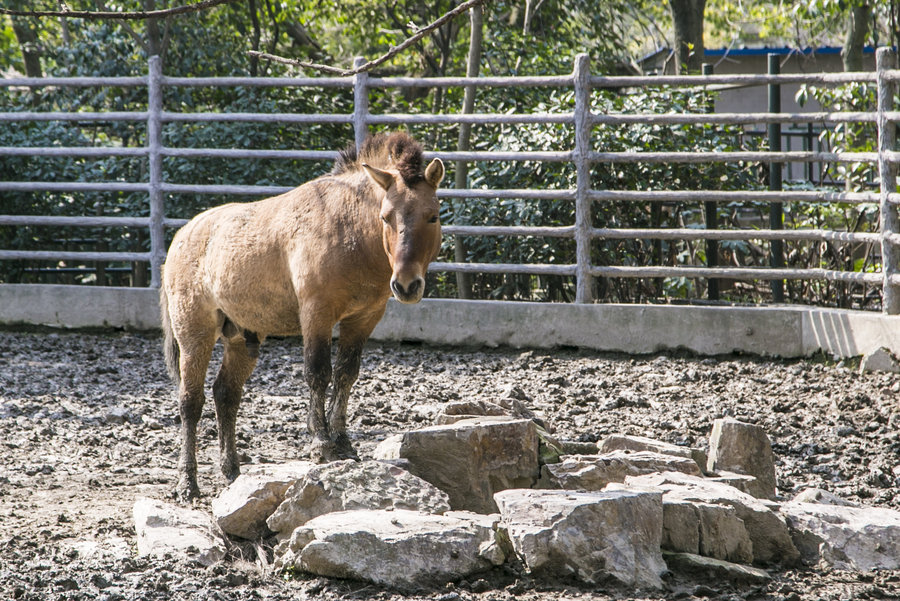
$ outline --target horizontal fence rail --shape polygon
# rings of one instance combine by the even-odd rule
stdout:
[[[519,264],[448,261],[432,263],[431,270],[455,273],[575,277],[577,302],[591,302],[593,278],[681,278],[773,281],[804,280],[862,283],[882,288],[884,312],[900,314],[900,283],[896,177],[900,154],[896,151],[894,133],[900,114],[891,103],[900,77],[893,52],[879,48],[876,72],[792,74],[657,76],[604,76],[590,74],[587,56],[579,56],[571,75],[530,77],[327,77],[172,77],[164,75],[158,57],[151,57],[147,77],[21,77],[0,79],[0,88],[89,87],[146,88],[147,110],[105,112],[53,111],[0,112],[0,122],[126,123],[146,125],[146,145],[0,147],[0,157],[99,159],[137,159],[147,162],[146,181],[1,181],[0,191],[68,193],[107,192],[147,194],[147,217],[99,216],[0,215],[0,226],[34,227],[137,228],[149,233],[149,252],[0,250],[0,260],[150,262],[152,287],[159,286],[161,266],[165,256],[165,230],[182,226],[187,220],[167,217],[165,202],[169,195],[263,196],[284,193],[291,187],[274,185],[195,184],[163,180],[163,158],[193,159],[291,161],[333,161],[337,151],[306,149],[189,148],[164,145],[161,125],[169,123],[332,124],[352,126],[358,145],[371,125],[564,125],[573,128],[574,142],[570,148],[551,150],[443,150],[426,152],[426,158],[471,162],[564,163],[575,167],[577,186],[571,189],[440,189],[441,199],[493,202],[504,199],[525,202],[545,200],[575,204],[575,223],[548,226],[446,223],[443,230],[447,237],[541,237],[573,240],[576,252],[558,264]],[[594,189],[590,178],[593,165],[652,164],[717,164],[764,165],[780,169],[781,164],[868,164],[878,166],[880,178],[878,191],[848,192],[813,190],[632,190]],[[729,241],[810,241],[833,244],[863,244],[877,246],[883,259],[880,272],[779,267],[757,268],[736,266],[592,265],[590,248],[598,240],[676,240],[710,244]],[[593,149],[590,139],[595,128],[638,126],[778,126],[785,123],[820,125],[875,123],[879,131],[878,149],[871,152],[840,152],[829,150],[712,151],[708,152],[603,151]],[[878,85],[877,111],[713,113],[601,113],[592,111],[591,93],[600,90],[622,90],[668,86],[700,92],[746,86],[837,85],[862,82]],[[781,203],[870,204],[879,206],[881,230],[877,232],[832,231],[820,229],[744,228],[690,227],[668,228],[594,227],[591,216],[594,203],[693,203],[708,208],[721,204],[747,203],[781,207]],[[368,95],[372,89],[443,88],[552,88],[575,92],[574,110],[561,112],[436,114],[369,114]],[[187,112],[167,110],[163,92],[168,88],[258,87],[344,89],[354,92],[352,113]]]

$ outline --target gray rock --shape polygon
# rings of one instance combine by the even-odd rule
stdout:
[[[599,453],[599,447],[597,443],[593,442],[586,442],[566,440],[559,440],[562,447],[563,455],[595,455]]]
[[[803,556],[804,561],[838,569],[862,571],[900,569],[900,512],[891,509],[876,507],[852,507],[848,506],[790,502],[782,505],[781,512],[786,518],[795,541]]]
[[[803,490],[792,499],[792,503],[814,503],[830,505],[849,506],[857,507],[859,505],[840,497],[830,492],[816,488],[809,488]]]
[[[755,497],[754,492],[759,492],[760,488],[756,477],[749,475],[726,471],[719,471],[717,472],[707,472],[708,480],[732,486],[740,491]]]
[[[663,556],[669,568],[673,571],[695,578],[699,578],[720,583],[724,581],[735,585],[764,584],[772,580],[771,576],[764,570],[744,565],[737,564],[722,560],[688,553],[680,553],[664,552]]]
[[[289,542],[279,547],[277,567],[297,569],[322,576],[363,580],[390,587],[407,588],[442,585],[490,568],[504,561],[505,557],[494,529],[496,517],[455,512],[443,516],[399,509],[395,510],[363,510],[334,512],[314,518],[295,530]]]
[[[756,478],[748,492],[758,498],[774,499],[776,494],[776,480],[773,454],[770,441],[765,431],[758,426],[742,422],[729,418],[715,419],[710,439],[708,466],[709,471],[728,471],[750,475]]]
[[[196,561],[205,566],[213,565],[224,558],[226,550],[226,542],[218,535],[214,533],[210,517],[206,512],[184,508],[150,498],[141,498],[134,504],[133,513],[137,538],[138,556],[152,555],[158,557],[170,554]]]
[[[715,505],[726,505],[734,508],[737,516],[744,522],[746,530],[753,544],[753,557],[755,563],[770,564],[779,563],[788,566],[796,564],[800,560],[800,555],[792,540],[784,519],[772,510],[778,506],[742,492],[731,486],[684,474],[671,472],[633,477],[627,477],[625,483],[626,487],[664,490],[663,503],[680,502],[705,503]]]
[[[527,416],[515,416],[507,409],[501,406],[491,402],[482,400],[474,401],[458,401],[445,404],[435,418],[435,425],[445,425],[455,423],[464,419],[471,419],[477,417],[491,416],[531,418]]]
[[[882,347],[862,356],[859,369],[860,373],[873,372],[878,371],[892,373],[900,373],[900,361],[893,355],[889,349]]]
[[[132,420],[132,416],[131,412],[127,407],[119,406],[113,406],[108,408],[105,417],[106,423],[113,424],[123,424]]]
[[[749,564],[753,563],[753,545],[744,523],[737,515],[736,510],[731,506],[707,503],[680,501],[667,501],[664,496],[663,504],[664,514],[662,548],[678,552],[683,552],[738,563]]]
[[[646,451],[613,451],[600,455],[571,455],[562,457],[560,463],[543,465],[541,469],[541,477],[537,484],[537,488],[583,490],[601,490],[611,482],[625,482],[625,477],[659,472],[676,471],[700,476],[701,472],[695,461],[689,458]]]
[[[571,576],[590,584],[599,583],[608,578],[613,578],[628,586],[660,588],[662,584],[660,576],[666,569],[660,550],[663,512],[660,493],[639,491],[589,492],[520,489],[498,492],[495,498],[515,552],[532,573]]]
[[[271,532],[265,523],[267,519],[283,501],[288,488],[314,468],[316,464],[306,461],[297,461],[283,464],[256,465],[247,467],[244,472],[219,494],[211,503],[213,516],[220,528],[229,535],[250,539],[268,536]]]
[[[268,528],[284,537],[289,536],[298,527],[318,516],[332,512],[359,509],[404,509],[435,513],[442,513],[450,509],[447,495],[422,479],[399,467],[378,461],[362,461],[344,460],[317,466],[311,469],[288,489],[282,502],[267,520]]]
[[[387,459],[404,458],[410,462],[410,471],[447,493],[451,508],[485,514],[495,513],[497,509],[493,497],[495,492],[511,488],[531,487],[539,475],[538,456],[539,438],[535,422],[524,419],[513,419],[496,416],[462,420],[453,424],[429,427],[404,433],[401,440],[382,443],[377,452],[378,457]]]
[[[618,450],[639,451],[646,451],[694,459],[701,471],[706,470],[707,462],[706,451],[680,446],[649,438],[620,434],[611,434],[598,444],[600,454]]]
[[[400,451],[404,435],[402,434],[395,434],[384,438],[375,448],[372,453],[373,459],[381,461],[396,461],[400,460]]]

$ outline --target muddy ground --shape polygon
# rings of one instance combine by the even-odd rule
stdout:
[[[0,599],[353,599],[466,601],[586,599],[900,599],[900,571],[862,574],[814,569],[775,571],[770,584],[737,586],[669,574],[664,591],[652,592],[581,586],[568,582],[539,583],[513,565],[437,590],[400,593],[366,584],[277,574],[268,565],[270,541],[233,545],[228,562],[208,569],[173,559],[136,559],[131,509],[138,496],[167,498],[174,486],[178,435],[177,409],[162,359],[160,339],[153,334],[0,330]],[[365,352],[362,373],[350,403],[351,432],[363,458],[388,434],[428,424],[443,404],[456,399],[496,399],[517,389],[562,438],[593,441],[615,431],[654,437],[681,445],[705,446],[714,418],[730,416],[766,427],[776,452],[780,497],[789,498],[805,487],[818,486],[860,503],[900,509],[900,377],[882,374],[858,374],[854,362],[835,362],[825,358],[783,361],[741,356],[705,358],[681,354],[630,356],[563,350],[476,349],[371,343]],[[238,442],[247,463],[277,462],[300,457],[305,446],[306,393],[299,340],[267,340],[258,367],[248,384],[238,423]],[[201,424],[200,479],[204,507],[225,484],[217,471],[215,422],[210,401]]]

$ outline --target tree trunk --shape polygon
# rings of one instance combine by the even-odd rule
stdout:
[[[13,30],[22,52],[24,63],[26,76],[38,78],[43,76],[42,66],[40,61],[41,53],[37,36],[34,30],[29,26],[28,22],[20,18],[12,17]]]
[[[872,6],[867,3],[860,5],[850,6],[848,32],[841,53],[845,71],[863,71],[863,48],[868,37],[869,29],[872,19]]]
[[[703,37],[705,0],[671,0],[670,5],[673,20],[675,41],[676,74],[699,72],[704,61],[704,46]]]
[[[466,77],[475,77],[479,75],[481,58],[483,31],[483,9],[481,5],[473,7],[470,11],[470,44],[468,56]],[[466,299],[472,298],[472,286],[470,273],[457,273],[457,285],[459,298]],[[455,189],[463,189],[468,187],[468,163],[464,161],[456,161],[455,172]],[[458,151],[470,151],[471,124],[462,123],[459,130]],[[464,237],[456,235],[454,239],[454,261],[459,262],[465,262],[467,255],[467,251]],[[475,86],[466,86],[464,93],[464,101],[462,114],[470,114],[474,112],[475,94]],[[457,199],[454,203],[455,224],[463,221],[457,217],[464,213],[463,200]]]
[[[248,5],[248,9],[253,31],[251,39],[251,49],[255,51],[259,51],[261,38],[261,29],[256,0],[249,0]],[[252,77],[257,77],[259,70],[259,58],[251,55],[249,71]]]

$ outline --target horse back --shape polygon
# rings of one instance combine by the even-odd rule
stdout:
[[[356,310],[387,301],[389,266],[386,274],[381,274],[385,266],[371,263],[373,255],[388,263],[383,253],[376,250],[380,244],[380,227],[375,240],[357,198],[352,198],[352,186],[338,186],[324,178],[310,182],[283,195],[249,203],[234,203],[212,208],[198,215],[180,230],[173,240],[166,263],[165,281],[170,293],[202,312],[211,314],[220,311],[244,328],[265,334],[287,335],[300,333],[299,317],[302,303],[315,303],[332,308],[335,322]]]

